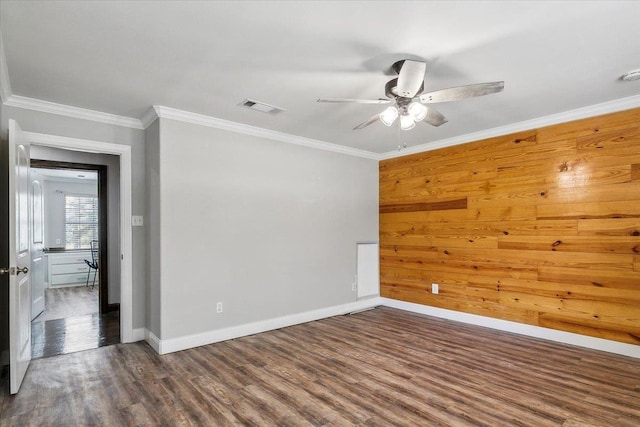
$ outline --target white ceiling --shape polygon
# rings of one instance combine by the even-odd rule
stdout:
[[[412,146],[516,123],[640,94],[640,81],[622,82],[619,76],[640,66],[640,2],[590,1],[405,2],[395,1],[340,2],[286,1],[197,1],[114,1],[99,2],[1,1],[1,29],[13,94],[140,119],[152,105],[160,105],[304,137],[379,153],[388,152],[402,142]],[[421,123],[409,132],[377,123],[356,132],[351,128],[384,108],[378,105],[325,104],[315,102],[318,97],[382,98],[391,63],[404,57],[423,58],[428,64],[425,91],[487,81],[505,80],[505,92],[494,95],[435,105],[450,121],[437,129]],[[247,97],[287,109],[283,114],[269,115],[237,106]]]

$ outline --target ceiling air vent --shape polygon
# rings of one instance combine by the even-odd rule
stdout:
[[[237,105],[254,110],[274,115],[285,111],[285,109],[268,104],[250,99],[246,99]]]

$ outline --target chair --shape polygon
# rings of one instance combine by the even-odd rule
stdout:
[[[91,252],[92,260],[90,261],[86,259],[84,261],[89,267],[88,273],[87,275],[86,286],[88,286],[90,274],[92,270],[95,270],[92,286],[93,290],[95,287],[96,276],[97,276],[99,265],[99,251],[98,253],[99,244],[98,240],[93,240],[90,242],[91,248]]]

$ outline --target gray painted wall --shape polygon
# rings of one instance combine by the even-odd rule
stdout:
[[[160,339],[170,339],[356,301],[356,295],[351,288],[356,270],[356,242],[378,240],[378,161],[272,141],[222,130],[160,118],[159,155],[158,197],[150,198],[149,213],[159,205],[159,232],[155,237],[160,240],[160,288],[150,289],[160,297]],[[147,151],[147,165],[155,163],[155,148]],[[224,313],[216,315],[215,306],[218,301],[224,302]]]
[[[162,339],[170,339],[356,301],[356,294],[350,289],[356,272],[356,242],[378,240],[378,161],[282,143],[207,127],[164,119],[157,121],[144,131],[10,107],[2,106],[1,135],[6,137],[7,120],[14,117],[24,130],[128,145],[132,147],[133,191],[132,214],[145,215],[145,227],[133,227],[133,328],[145,327]],[[224,302],[224,314],[215,314],[215,303]]]
[[[101,154],[80,152],[49,147],[33,146],[31,150],[30,157],[34,159],[103,165],[107,165],[108,212],[107,216],[108,232],[108,273],[109,303],[120,303],[120,288],[121,284],[120,277],[121,272],[120,251],[120,174],[119,157],[114,155]],[[60,204],[59,209],[49,210],[49,213],[54,213],[54,217],[45,216],[45,226],[48,221],[57,221],[64,226],[63,210],[63,195],[55,196],[55,189],[53,189],[53,200],[57,200]],[[64,235],[54,236],[50,235],[57,227],[48,227],[45,235],[51,239],[45,241],[46,247],[55,247],[55,237],[61,238],[64,243]],[[52,184],[47,184],[44,188],[50,188]],[[56,219],[55,215],[56,210],[58,214]],[[93,186],[98,188],[97,183]],[[46,207],[47,199],[44,200]]]
[[[146,326],[155,336],[160,337],[161,324],[160,313],[160,275],[161,271],[160,248],[160,179],[159,162],[160,158],[159,119],[146,128],[146,140],[145,144],[146,162],[145,168],[146,176],[146,229],[148,246],[146,264],[147,287],[146,292]]]
[[[1,105],[0,137],[7,139],[8,119],[15,119],[23,130],[48,134],[87,139],[126,145],[131,147],[132,155],[132,214],[137,215],[144,215],[145,210],[145,167],[144,163],[145,151],[144,131],[85,120]],[[144,227],[133,227],[133,328],[141,328],[145,326],[145,272],[146,244]]]

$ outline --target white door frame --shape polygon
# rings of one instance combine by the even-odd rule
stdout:
[[[132,177],[131,146],[98,141],[45,134],[25,131],[24,133],[29,140],[31,144],[85,152],[118,155],[120,160],[120,222],[121,244],[120,248],[121,258],[120,324],[121,343],[135,342],[133,328],[133,297],[132,274],[132,227],[131,223],[132,205]]]

